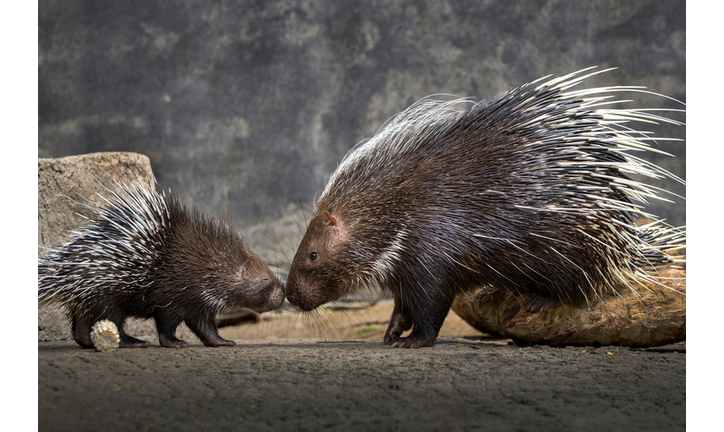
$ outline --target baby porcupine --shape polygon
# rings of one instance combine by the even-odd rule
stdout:
[[[55,303],[66,307],[75,341],[84,348],[94,347],[89,334],[95,322],[107,319],[115,323],[120,332],[120,347],[145,347],[150,344],[126,334],[122,328],[127,317],[154,318],[161,346],[169,347],[187,347],[188,343],[175,337],[177,326],[184,321],[206,346],[234,345],[233,341],[221,338],[214,320],[218,312],[246,309],[263,312],[279,308],[284,300],[283,286],[263,260],[251,251],[241,238],[232,221],[213,220],[201,214],[194,208],[188,210],[175,198],[140,186],[116,184],[105,204],[94,209],[98,217],[88,220],[87,226],[72,234],[71,240],[38,261],[38,306]]]
[[[657,280],[656,270],[677,260],[671,254],[685,243],[685,231],[668,226],[642,210],[647,198],[658,198],[656,188],[630,178],[632,174],[683,181],[655,165],[630,154],[638,150],[651,150],[649,133],[629,128],[628,121],[681,123],[658,115],[651,110],[613,108],[610,96],[619,90],[644,91],[638,87],[611,87],[576,90],[572,88],[591,76],[590,68],[558,78],[526,84],[490,102],[473,104],[466,98],[447,101],[425,98],[390,120],[373,137],[354,146],[329,178],[290,268],[286,289],[288,300],[306,311],[360,289],[380,287],[394,295],[395,307],[383,342],[396,347],[432,346],[456,295],[483,285],[524,297],[529,311],[544,311],[561,303],[578,304],[644,280]],[[655,221],[642,227],[635,223],[643,215]],[[401,338],[402,332],[411,329],[409,337]]]

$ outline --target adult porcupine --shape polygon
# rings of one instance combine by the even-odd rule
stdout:
[[[96,321],[107,319],[113,321],[119,329],[121,347],[144,347],[150,344],[123,333],[123,325],[126,317],[155,318],[160,344],[166,347],[187,347],[188,343],[175,337],[176,327],[184,321],[206,346],[231,345],[235,343],[220,337],[214,320],[217,313],[226,310],[249,309],[262,312],[279,308],[284,300],[283,286],[260,257],[253,253],[239,235],[231,219],[227,222],[213,220],[201,214],[194,208],[187,210],[174,195],[168,197],[143,187],[117,184],[106,204],[95,209],[98,217],[88,220],[87,226],[72,235],[71,240],[44,258],[39,259],[38,269],[39,287],[38,292],[39,306],[55,303],[66,306],[75,341],[84,348],[93,347],[89,332]]]
[[[590,76],[587,69],[558,78],[526,84],[486,104],[473,104],[466,110],[457,109],[467,98],[447,102],[425,98],[389,121],[374,137],[353,147],[333,173],[319,199],[306,232],[292,262],[286,287],[289,302],[307,311],[361,288],[380,286],[394,295],[395,307],[383,342],[392,346],[413,347],[432,346],[456,294],[485,284],[524,297],[530,311],[543,311],[561,303],[578,303],[644,279],[655,279],[656,269],[673,261],[671,253],[685,242],[685,233],[658,221],[638,227],[635,220],[646,215],[639,204],[656,195],[654,188],[629,178],[629,174],[676,178],[659,167],[627,153],[632,150],[650,150],[648,135],[622,125],[630,121],[680,123],[643,110],[606,108],[611,92],[642,89],[629,87],[570,89]],[[412,333],[406,339],[399,336],[412,327]]]

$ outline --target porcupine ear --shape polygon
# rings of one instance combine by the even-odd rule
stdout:
[[[321,215],[321,221],[322,225],[328,232],[329,237],[328,240],[329,241],[328,246],[329,247],[339,242],[343,241],[347,238],[348,234],[347,230],[343,222],[327,211],[324,211]]]
[[[321,215],[321,219],[323,224],[327,226],[333,227],[337,225],[337,219],[333,216],[327,211],[325,210]]]
[[[250,256],[243,264],[240,272],[241,276],[244,280],[249,280],[253,278],[252,269],[255,265],[254,258],[253,256]]]

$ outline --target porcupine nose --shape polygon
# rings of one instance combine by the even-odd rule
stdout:
[[[297,291],[290,288],[289,284],[287,283],[285,291],[286,291],[286,297],[291,305],[299,307],[299,302],[298,298]]]
[[[304,288],[297,281],[292,275],[287,280],[285,288],[286,293],[286,297],[290,304],[294,306],[298,307],[304,311],[309,311],[314,309],[314,304],[303,296]]]
[[[277,280],[275,282],[275,286],[272,291],[270,295],[269,302],[272,310],[277,309],[282,306],[285,298],[285,294],[284,285],[281,281]]]

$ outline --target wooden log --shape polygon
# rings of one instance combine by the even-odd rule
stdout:
[[[684,341],[686,337],[686,270],[667,269],[661,273],[665,286],[652,283],[635,287],[636,292],[626,288],[616,295],[607,295],[594,304],[577,306],[563,305],[541,313],[531,313],[525,310],[523,298],[484,288],[469,296],[456,299],[453,310],[474,327],[483,332],[511,338],[520,342],[558,346],[571,345],[597,346],[604,345],[615,345],[633,347],[653,347]]]

